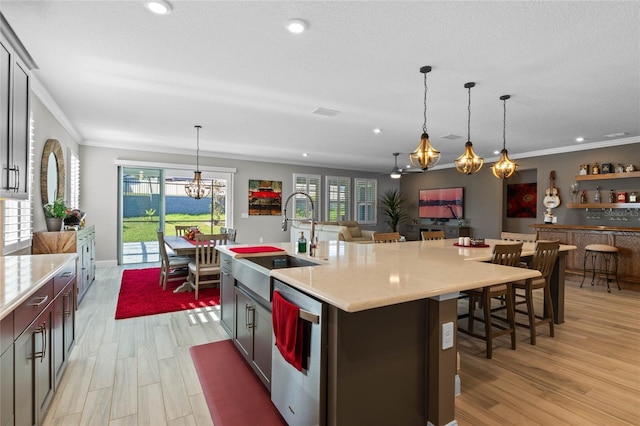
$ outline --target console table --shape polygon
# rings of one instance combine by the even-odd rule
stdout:
[[[471,228],[467,226],[460,227],[456,225],[438,224],[408,224],[404,226],[404,230],[405,236],[408,241],[414,241],[421,240],[421,231],[438,231],[443,230],[447,239],[460,237],[471,236]]]

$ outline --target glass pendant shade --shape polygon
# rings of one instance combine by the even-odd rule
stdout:
[[[433,147],[430,143],[428,134],[426,132],[422,134],[420,144],[414,152],[409,155],[409,159],[412,166],[426,171],[428,168],[433,167],[439,162],[441,153]]]
[[[202,180],[201,176],[201,172],[199,169],[199,133],[201,126],[197,125],[195,127],[197,130],[197,144],[196,169],[194,173],[194,177],[185,187],[185,191],[188,196],[195,199],[199,199],[207,197],[210,193],[211,187],[207,185]]]
[[[455,166],[457,170],[461,173],[469,175],[478,172],[482,167],[484,163],[484,159],[475,154],[472,143],[468,140],[465,145],[465,152],[459,157],[455,161]]]
[[[500,179],[506,179],[512,176],[515,172],[518,166],[516,163],[509,159],[508,154],[506,147],[506,100],[510,98],[510,95],[504,95],[499,98],[503,101],[503,148],[501,151],[501,156],[499,160],[491,167],[493,172],[494,176]]]
[[[468,89],[468,139],[465,145],[465,150],[463,154],[455,160],[455,168],[461,173],[469,175],[478,172],[482,167],[484,163],[484,159],[473,152],[473,145],[471,141],[470,134],[471,103],[471,88],[475,86],[475,82],[469,82],[463,86]]]

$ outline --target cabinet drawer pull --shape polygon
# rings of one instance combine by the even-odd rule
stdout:
[[[70,305],[70,294],[71,293],[67,292],[63,294],[63,314],[67,316],[67,317],[70,316],[71,312]]]
[[[42,351],[35,351],[34,354],[34,358],[40,358],[40,362],[42,363],[46,356],[46,323],[42,323],[42,325],[38,327],[38,329],[32,334],[41,334]]]
[[[41,297],[39,302],[34,302],[29,304],[30,306],[37,307],[41,306],[41,305],[47,301],[49,296],[48,295],[44,295],[46,296]]]
[[[68,271],[64,272],[61,276],[62,278],[66,278],[72,276],[73,272],[71,271]]]
[[[245,318],[246,330],[249,330],[255,327],[254,322],[253,324],[254,318],[254,314],[252,313],[256,310],[253,307],[247,304],[246,306],[245,304]]]

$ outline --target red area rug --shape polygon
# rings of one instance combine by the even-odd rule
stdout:
[[[183,281],[168,282],[166,291],[159,284],[159,278],[160,268],[147,268],[141,269],[124,270],[114,319],[122,319],[206,307],[219,305],[220,301],[219,288],[199,289],[199,300],[195,300],[194,292],[172,293]]]
[[[217,426],[247,426],[251,425],[270,426],[282,426],[286,423],[270,400],[270,394],[235,347],[231,340],[217,342],[191,347],[190,352],[213,422]]]

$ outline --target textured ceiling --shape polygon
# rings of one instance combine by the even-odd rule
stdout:
[[[493,162],[502,146],[503,115],[501,95],[508,94],[506,140],[510,155],[516,158],[573,147],[591,147],[640,142],[640,3],[611,1],[523,2],[421,2],[383,1],[361,2],[173,1],[174,11],[168,16],[152,15],[140,1],[0,1],[0,9],[39,66],[34,75],[64,113],[81,144],[195,154],[195,124],[201,124],[201,155],[239,158],[384,172],[393,168],[393,152],[408,153],[416,148],[422,130],[424,86],[420,66],[431,65],[434,70],[428,75],[427,126],[433,145],[443,153],[441,165],[450,164],[462,152],[467,136],[467,81],[477,82],[471,93],[471,138],[476,152]],[[283,28],[289,18],[303,18],[311,24],[304,34],[292,35]],[[333,118],[310,113],[318,107],[341,112]],[[623,138],[611,139],[603,135],[624,132]],[[449,133],[462,137],[454,140],[441,138]],[[579,135],[587,139],[580,145],[574,141]]]

